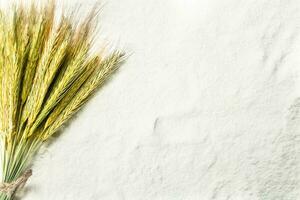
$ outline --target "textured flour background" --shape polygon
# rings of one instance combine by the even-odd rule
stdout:
[[[59,140],[55,140],[37,159],[33,168],[35,174],[28,182],[24,200],[203,200],[300,200],[300,98],[300,4],[300,0],[134,0],[106,0],[102,15],[102,39],[126,50],[131,56],[116,76],[106,85],[65,130]],[[81,0],[84,12],[91,7],[95,0]],[[61,4],[72,5],[81,1],[65,0]]]

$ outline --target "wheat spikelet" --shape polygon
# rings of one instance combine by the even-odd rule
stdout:
[[[90,77],[88,79],[80,88],[76,93],[72,100],[71,98],[69,103],[64,109],[58,117],[54,118],[50,115],[49,119],[46,123],[45,130],[43,134],[43,140],[47,139],[61,127],[68,119],[74,115],[88,99],[93,93],[108,77],[111,74],[117,69],[122,62],[124,58],[124,54],[117,52],[108,58],[101,62],[97,69],[97,73],[95,73]]]
[[[50,16],[50,18],[46,16],[46,12],[42,12],[40,15],[33,4],[32,5],[28,14],[28,19],[27,23],[29,27],[29,35],[30,39],[29,43],[28,52],[27,64],[26,68],[24,72],[23,84],[22,95],[21,103],[24,104],[27,99],[29,93],[31,89],[35,74],[37,66],[37,64],[40,58],[41,53],[47,38],[48,38],[50,31],[52,20],[52,14]],[[53,13],[54,7],[51,7],[48,9],[52,11],[50,13]]]
[[[70,42],[70,38],[71,30],[70,24],[63,22],[60,26],[58,30],[57,35],[53,33],[53,36],[49,38],[46,44],[41,58],[36,71],[36,75],[33,84],[33,88],[32,88],[24,108],[26,114],[28,114],[29,124],[35,119],[38,114],[43,103],[47,92],[57,72],[61,66],[61,64],[66,54],[66,51]],[[23,122],[26,118],[27,120],[27,116],[23,115]]]
[[[99,56],[96,56],[88,61],[85,65],[86,65],[85,70],[76,81],[68,91],[64,98],[59,102],[55,108],[51,113],[46,122],[44,126],[44,130],[45,129],[51,124],[53,124],[53,123],[70,102],[74,97],[79,90],[80,88],[88,78],[95,70],[95,68],[99,65],[100,61],[100,60]]]

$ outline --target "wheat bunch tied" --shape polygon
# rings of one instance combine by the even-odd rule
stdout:
[[[124,62],[124,54],[118,51],[114,51],[109,55],[101,49],[97,52],[91,50],[95,39],[96,18],[98,14],[98,9],[93,9],[83,21],[75,22],[73,13],[68,15],[64,13],[58,19],[55,13],[56,6],[53,0],[44,5],[37,5],[33,2],[30,6],[16,5],[10,10],[0,10],[0,132],[2,167],[2,184],[0,188],[0,200],[9,200],[13,199],[18,188],[24,185],[31,173],[28,169],[33,157],[40,147],[68,121],[84,104],[92,95],[112,74]]]

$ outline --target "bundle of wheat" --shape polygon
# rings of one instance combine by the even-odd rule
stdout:
[[[124,54],[116,51],[104,57],[102,49],[97,52],[91,50],[95,36],[96,18],[99,10],[94,8],[84,20],[77,22],[73,19],[74,14],[63,14],[56,20],[54,0],[42,6],[37,6],[34,2],[30,6],[18,5],[9,10],[0,10],[0,124],[2,160],[2,183],[0,187],[0,200],[13,199],[17,189],[23,185],[31,174],[28,167],[38,149],[68,120],[74,115],[91,96],[120,65],[124,60]]]

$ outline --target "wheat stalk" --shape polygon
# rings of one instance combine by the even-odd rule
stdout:
[[[105,57],[103,51],[97,52],[91,52],[95,38],[95,20],[98,14],[98,9],[93,9],[87,17],[80,23],[75,23],[72,14],[68,15],[64,14],[59,17],[59,21],[55,23],[55,4],[53,0],[42,6],[37,6],[34,2],[28,7],[21,5],[16,5],[9,11],[0,10],[0,129],[2,168],[2,180],[3,184],[0,188],[0,200],[13,199],[20,182],[25,182],[32,172],[26,174],[26,179],[22,175],[31,162],[32,158],[41,146],[67,122],[84,104],[92,95],[113,73],[122,63],[125,58],[123,53],[116,51]]]

